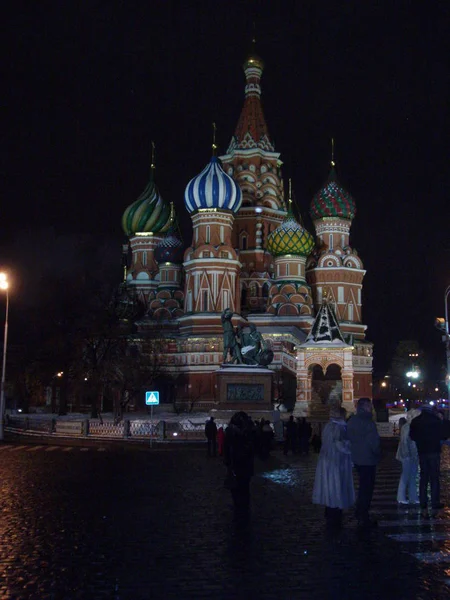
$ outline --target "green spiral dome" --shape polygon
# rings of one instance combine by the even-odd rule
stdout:
[[[122,227],[126,235],[129,236],[139,233],[165,233],[169,229],[173,219],[172,211],[170,205],[163,200],[155,184],[152,171],[150,179],[144,191],[135,202],[130,205],[125,211],[122,218]]]

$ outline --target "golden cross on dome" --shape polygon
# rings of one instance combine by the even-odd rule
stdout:
[[[213,156],[216,156],[217,145],[216,144],[216,126],[215,122],[212,123],[213,129],[213,141],[212,146]]]
[[[151,142],[151,149],[152,147],[151,154],[151,170],[154,171],[155,169],[155,144],[153,140]]]
[[[331,166],[333,167],[335,166],[334,155],[334,139],[332,136],[331,141]]]

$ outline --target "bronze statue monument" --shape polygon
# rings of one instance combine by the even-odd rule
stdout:
[[[221,318],[224,331],[224,339],[223,362],[226,364],[232,364],[236,363],[243,366],[261,366],[265,367],[271,363],[273,359],[273,352],[268,346],[261,333],[258,332],[254,324],[250,323],[244,325],[240,324],[235,332],[231,320],[234,313],[228,307],[222,313]],[[232,357],[227,363],[228,354]],[[248,333],[244,331],[247,327],[250,331]]]

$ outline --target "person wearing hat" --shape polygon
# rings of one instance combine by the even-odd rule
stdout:
[[[327,527],[340,527],[342,523],[342,510],[350,508],[354,504],[355,500],[352,472],[351,449],[347,434],[347,429],[345,420],[346,410],[341,407],[333,407],[330,412],[330,420],[325,427],[322,434],[322,445],[316,470],[312,500],[314,504],[324,505]]]

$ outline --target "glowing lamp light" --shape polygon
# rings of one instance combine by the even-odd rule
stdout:
[[[429,402],[430,406],[434,406],[434,401],[431,401]]]
[[[256,207],[255,210],[256,213],[262,213],[263,211],[264,210],[260,207]]]
[[[6,273],[1,272],[0,275],[0,289],[7,290],[9,286]]]
[[[417,371],[408,371],[406,374],[407,377],[410,378],[417,379],[419,376],[419,372]]]
[[[435,389],[435,392],[438,392],[439,390],[439,389],[437,386]]]
[[[173,432],[173,436],[176,437],[178,436],[178,433],[177,432]]]
[[[383,381],[381,384],[381,387],[387,387],[387,383]]]

